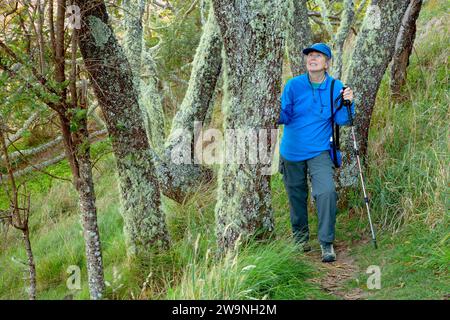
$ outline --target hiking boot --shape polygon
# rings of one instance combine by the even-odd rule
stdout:
[[[322,254],[322,262],[332,262],[336,260],[336,255],[334,251],[333,244],[331,243],[326,243],[319,245],[321,246]]]

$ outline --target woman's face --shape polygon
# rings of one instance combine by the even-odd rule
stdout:
[[[306,57],[306,67],[309,73],[310,72],[316,72],[325,71],[327,68],[327,57],[323,54],[318,52],[314,52],[314,51],[309,53]]]

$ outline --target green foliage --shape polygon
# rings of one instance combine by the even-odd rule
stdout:
[[[79,130],[82,122],[86,120],[87,116],[87,112],[88,110],[84,108],[77,108],[75,109],[70,109],[70,113],[73,115],[70,118],[70,130],[71,132],[75,132]]]

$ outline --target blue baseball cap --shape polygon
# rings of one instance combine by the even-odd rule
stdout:
[[[316,43],[311,46],[303,50],[303,54],[307,55],[309,53],[314,51],[322,53],[330,59],[332,58],[332,55],[330,47],[324,43]]]

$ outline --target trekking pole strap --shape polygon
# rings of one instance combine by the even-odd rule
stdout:
[[[337,161],[337,151],[335,150],[339,149],[339,142],[338,137],[339,139],[339,132],[338,127],[337,125],[336,131],[336,135],[335,137],[334,110],[334,102],[333,104],[334,98],[334,91],[335,79],[333,79],[331,83],[330,97],[331,111],[331,123],[332,129],[333,149],[332,149],[335,165],[337,168],[338,166]]]

